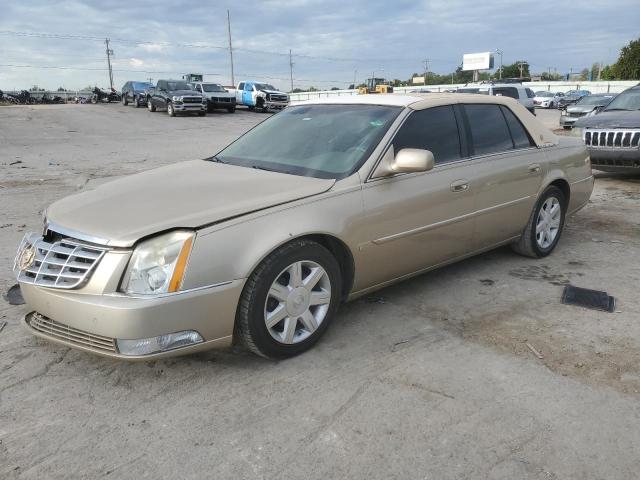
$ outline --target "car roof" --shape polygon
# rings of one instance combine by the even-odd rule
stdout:
[[[393,106],[409,108],[413,110],[421,110],[432,107],[456,104],[492,104],[505,105],[518,116],[519,120],[524,124],[538,146],[554,145],[559,143],[558,137],[540,123],[534,116],[529,113],[525,107],[513,98],[502,96],[491,96],[461,93],[432,93],[390,94],[379,94],[345,95],[291,102],[291,106],[300,105],[370,105]]]

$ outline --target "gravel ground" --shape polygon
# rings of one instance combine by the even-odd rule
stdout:
[[[591,203],[569,222],[556,252],[543,260],[526,259],[502,248],[399,284],[344,306],[323,340],[312,351],[289,361],[269,362],[237,349],[140,364],[123,363],[56,346],[28,335],[18,323],[28,309],[0,300],[0,322],[8,323],[0,333],[0,478],[66,479],[79,478],[270,478],[577,479],[632,479],[640,472],[640,261],[640,179],[599,174]],[[63,105],[0,108],[0,289],[4,294],[15,281],[10,270],[15,249],[24,231],[41,229],[41,209],[57,198],[115,177],[177,161],[205,157],[266,117],[245,111],[211,114],[205,118],[176,118],[118,105]],[[616,313],[604,313],[560,304],[564,284],[607,290],[618,299]],[[538,117],[550,127],[557,125],[558,111],[542,111]],[[544,356],[541,360],[528,349],[527,342]]]

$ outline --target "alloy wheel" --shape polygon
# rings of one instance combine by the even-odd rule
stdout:
[[[272,337],[277,341],[284,344],[295,344],[303,341],[313,334],[324,320],[328,312],[331,301],[331,285],[329,276],[322,266],[312,261],[303,260],[291,264],[278,275],[268,291],[264,309],[264,319],[267,329]]]
[[[536,221],[536,241],[540,249],[547,249],[552,245],[558,235],[562,214],[562,210],[560,202],[556,197],[550,196],[545,201],[539,211]]]

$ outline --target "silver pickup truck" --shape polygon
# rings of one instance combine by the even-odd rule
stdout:
[[[225,109],[230,113],[234,113],[236,108],[236,97],[235,93],[227,91],[222,85],[216,83],[202,82],[191,82],[190,85],[198,92],[207,98],[209,112],[215,109]]]

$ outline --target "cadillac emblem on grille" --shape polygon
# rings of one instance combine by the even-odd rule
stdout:
[[[34,262],[36,258],[36,249],[33,244],[26,243],[18,255],[17,265],[20,270],[25,270],[31,266]]]

